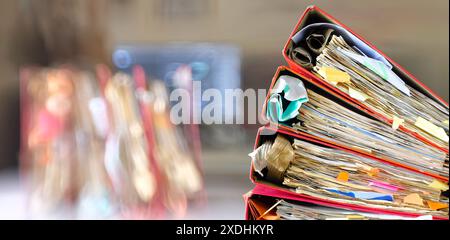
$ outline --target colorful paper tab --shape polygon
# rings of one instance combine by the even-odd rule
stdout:
[[[418,117],[415,123],[415,127],[416,126],[434,136],[448,143],[449,141],[449,136],[448,136],[443,128],[437,126],[421,117]]]
[[[428,186],[435,189],[443,191],[447,191],[449,188],[448,184],[446,184],[438,180],[434,179]]]
[[[424,206],[423,201],[423,200],[420,196],[420,195],[416,193],[412,193],[404,197],[403,202],[405,203],[417,205],[422,206]]]
[[[360,91],[353,88],[349,87],[349,89],[348,89],[350,97],[351,97],[358,100],[362,102],[366,101],[369,97],[369,96],[361,92]]]
[[[339,173],[337,177],[337,180],[343,182],[347,182],[349,180],[349,176],[348,172],[343,171]]]
[[[334,68],[328,67],[321,67],[318,72],[320,76],[326,80],[327,81],[334,85],[336,85],[339,83],[350,83],[350,75],[347,73]]]

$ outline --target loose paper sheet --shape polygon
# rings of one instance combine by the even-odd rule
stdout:
[[[418,117],[415,123],[415,127],[416,126],[427,132],[432,135],[448,143],[449,141],[449,136],[448,136],[443,128],[437,126],[421,117]]]

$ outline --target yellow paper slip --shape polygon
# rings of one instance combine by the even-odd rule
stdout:
[[[350,83],[350,75],[347,73],[334,68],[326,67],[321,67],[318,72],[322,77],[323,78],[332,84],[335,85],[342,82],[343,83]]]
[[[416,193],[412,193],[404,197],[403,202],[405,203],[412,204],[416,205],[423,206],[423,200],[420,196],[420,195]]]
[[[349,89],[348,89],[350,97],[351,97],[358,100],[363,102],[369,98],[369,96],[353,88],[349,87]]]
[[[448,143],[449,141],[449,136],[448,136],[443,128],[437,126],[421,117],[418,117],[415,123],[415,127],[416,126],[434,136]]]
[[[394,130],[397,130],[399,126],[403,124],[404,123],[404,119],[402,119],[396,116],[393,116],[393,120],[392,127]]]
[[[450,187],[446,184],[435,179],[428,185],[428,186],[435,189],[443,191],[447,191],[449,188]]]

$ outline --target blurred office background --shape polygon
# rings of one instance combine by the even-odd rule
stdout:
[[[18,175],[19,127],[19,89],[18,68],[24,65],[48,66],[53,64],[71,62],[81,66],[90,66],[102,62],[113,66],[112,55],[117,46],[128,45],[151,46],[177,42],[226,44],[239,49],[240,65],[239,69],[241,88],[267,88],[277,66],[285,63],[280,52],[300,15],[308,5],[315,4],[323,9],[364,37],[411,72],[448,102],[449,96],[449,2],[445,0],[422,1],[418,0],[380,1],[353,1],[349,0],[329,1],[284,0],[280,1],[262,0],[241,1],[237,0],[85,0],[74,1],[54,0],[1,0],[0,5],[0,186],[0,218],[20,218],[25,215],[21,204],[25,202]],[[247,155],[251,150],[258,125],[228,126],[239,129],[239,134],[231,135],[237,141],[225,141],[204,139],[203,156],[206,184],[209,199],[207,207],[190,213],[187,218],[214,218],[239,219],[244,217],[244,206],[242,195],[252,186],[247,176],[250,162]]]

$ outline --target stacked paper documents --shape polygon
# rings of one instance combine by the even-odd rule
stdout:
[[[448,104],[390,59],[323,11],[314,6],[307,9],[284,48],[283,53],[290,67],[279,67],[273,78],[262,115],[269,120],[269,124],[258,131],[253,152],[248,155],[252,158],[251,178],[256,188],[246,195],[248,219],[322,220],[385,219],[448,219],[449,133],[448,119],[449,113]]]

